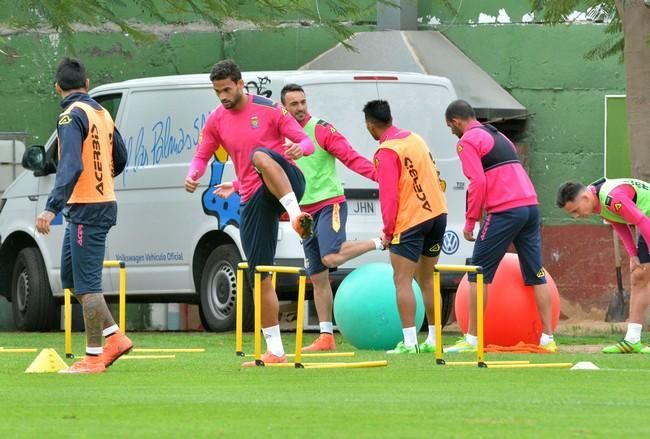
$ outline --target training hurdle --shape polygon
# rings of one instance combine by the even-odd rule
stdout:
[[[387,360],[360,362],[336,362],[302,363],[302,357],[341,357],[354,356],[354,352],[312,353],[302,353],[302,342],[304,319],[304,311],[306,280],[305,268],[299,267],[275,266],[257,266],[255,271],[253,295],[254,307],[254,357],[256,366],[306,368],[347,368],[382,367],[387,365]],[[261,359],[262,354],[261,349],[261,273],[271,273],[273,286],[275,287],[278,273],[299,275],[299,280],[296,331],[296,346],[294,354],[287,354],[288,357],[293,357],[293,363],[265,364]],[[244,271],[249,269],[248,262],[240,262],[237,268],[236,311],[236,336],[235,347],[236,355],[242,357],[247,355],[243,352],[243,296]]]
[[[435,359],[437,365],[453,365],[457,366],[474,365],[483,368],[570,368],[573,363],[546,363],[532,364],[526,360],[517,360],[485,361],[484,354],[484,293],[485,287],[482,267],[469,265],[457,265],[435,264],[433,276],[434,284],[434,323],[436,327],[436,346]],[[477,295],[476,305],[477,309],[477,358],[475,362],[468,361],[460,362],[446,362],[443,357],[442,338],[442,320],[441,311],[442,307],[441,288],[441,272],[453,272],[476,273]]]
[[[103,268],[119,268],[119,328],[124,334],[126,331],[126,265],[124,261],[114,260],[107,260],[103,262]],[[65,358],[74,358],[72,351],[72,319],[71,298],[72,294],[70,289],[64,289],[64,326],[65,336],[64,342]]]

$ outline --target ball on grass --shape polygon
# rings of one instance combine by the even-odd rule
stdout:
[[[538,344],[542,331],[542,325],[535,299],[534,291],[532,286],[525,286],[519,266],[518,254],[508,253],[500,263],[493,281],[489,286],[487,304],[484,316],[485,345],[492,344],[502,346],[513,346],[521,342],[532,344]],[[468,305],[469,283],[465,274],[458,287],[455,300],[455,307],[456,319],[463,333],[467,333],[468,321]],[[552,326],[554,330],[557,325],[560,313],[560,301],[557,287],[550,274],[546,272],[547,283],[551,292],[552,314]]]
[[[397,306],[396,295],[393,279],[393,270],[391,264],[379,263],[372,263],[360,267],[348,274],[338,288],[334,302],[334,315],[337,327],[346,340],[359,349],[385,350],[394,348],[397,343],[403,339],[402,326]],[[421,292],[417,283],[413,280],[413,287],[416,304],[415,326],[419,329],[422,325],[424,318],[424,307]]]

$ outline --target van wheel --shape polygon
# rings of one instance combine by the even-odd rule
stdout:
[[[60,322],[60,310],[52,294],[46,270],[39,250],[34,247],[26,247],[18,253],[13,271],[11,292],[13,317],[17,329],[23,331],[47,331],[59,328]]]
[[[202,324],[207,331],[221,332],[231,330],[235,328],[236,311],[235,307],[236,301],[236,287],[237,265],[241,260],[237,247],[231,244],[225,244],[217,247],[212,251],[207,259],[202,272],[200,292],[200,309]],[[252,327],[253,319],[253,311],[252,294],[245,281],[244,292],[243,326],[246,331]]]

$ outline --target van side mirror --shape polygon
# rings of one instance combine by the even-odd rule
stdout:
[[[45,150],[43,145],[34,145],[26,149],[23,155],[22,160],[22,167],[35,172],[42,171],[45,165]]]

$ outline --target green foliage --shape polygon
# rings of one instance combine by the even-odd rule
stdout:
[[[247,0],[26,0],[17,3],[19,14],[10,20],[10,24],[21,29],[48,26],[61,33],[62,42],[71,49],[74,35],[74,24],[98,25],[110,23],[115,25],[138,41],[150,41],[156,37],[133,21],[124,18],[116,13],[116,9],[132,7],[164,24],[177,24],[187,22],[189,16],[206,21],[221,29],[228,20],[240,20],[249,22],[261,28],[269,27],[291,18],[303,23],[315,23],[324,27],[341,42],[352,35],[345,23],[354,21],[366,11],[366,3],[350,0],[321,0],[317,1],[295,0],[258,0],[254,2]],[[256,14],[246,14],[252,7],[256,10]],[[383,0],[387,5],[392,3],[388,0]]]
[[[608,36],[607,40],[599,44],[585,54],[585,58],[592,60],[595,59],[603,59],[613,55],[619,55],[622,61],[624,45],[624,40],[622,30],[622,22],[618,13],[614,0],[529,0],[531,7],[534,12],[541,12],[543,20],[553,25],[562,23],[566,23],[566,17],[572,12],[579,8],[585,8],[592,11],[593,17],[596,21],[608,21],[607,27],[605,32]]]

